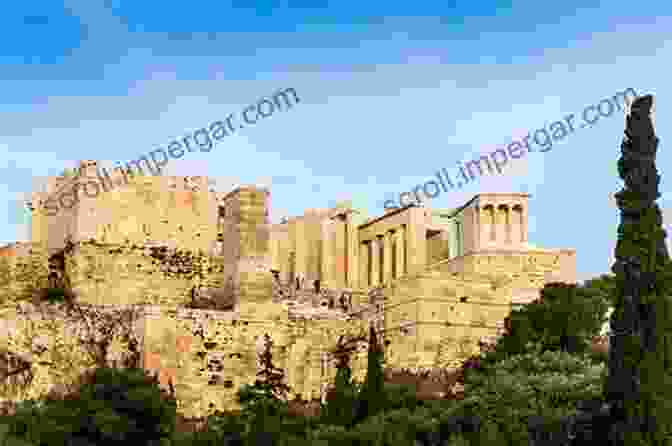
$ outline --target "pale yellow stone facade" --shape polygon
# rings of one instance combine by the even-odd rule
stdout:
[[[173,380],[183,411],[193,415],[234,405],[234,393],[240,384],[253,381],[256,368],[255,345],[266,332],[273,338],[275,363],[284,368],[293,393],[307,399],[320,397],[335,371],[330,353],[340,335],[366,334],[369,322],[379,327],[386,345],[386,367],[452,367],[477,350],[480,338],[496,336],[512,306],[533,300],[545,283],[556,281],[576,283],[576,262],[574,249],[541,249],[528,243],[528,196],[524,194],[480,194],[458,209],[444,210],[414,206],[393,210],[375,218],[367,218],[365,211],[343,203],[331,209],[313,209],[276,225],[268,222],[270,191],[249,185],[225,194],[208,189],[208,178],[135,176],[129,184],[81,201],[70,211],[53,217],[34,212],[31,246],[50,258],[50,272],[74,291],[81,302],[100,305],[143,305],[144,313],[137,327],[143,341],[143,368],[158,371],[163,381]],[[217,295],[223,310],[185,308],[196,293]],[[75,178],[53,180],[53,184],[96,177],[96,162],[86,161]],[[355,377],[364,377],[366,345],[362,345],[354,362]],[[47,199],[36,193],[34,201]]]

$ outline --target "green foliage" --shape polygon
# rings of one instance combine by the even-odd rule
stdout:
[[[246,426],[243,418],[238,414],[216,411],[215,414],[209,416],[206,420],[205,429],[194,434],[185,436],[191,446],[214,446],[220,444],[224,438],[237,435],[243,436],[246,431]]]
[[[594,351],[590,350],[587,354],[593,363],[600,364],[607,364],[609,355],[608,351]]]
[[[70,300],[71,295],[67,289],[63,288],[48,288],[43,291],[42,296],[42,300],[43,300],[49,303],[65,302]]]
[[[338,368],[336,375],[334,388],[322,410],[321,416],[324,422],[334,425],[348,426],[352,424],[354,415],[353,410],[357,396],[357,390],[355,385],[352,381],[350,366],[348,366]]]
[[[605,371],[604,364],[594,364],[587,355],[575,355],[559,351],[542,351],[542,344],[529,344],[530,351],[498,362],[484,361],[480,368],[474,368],[465,377],[466,397],[462,400],[446,400],[418,403],[410,387],[385,385],[381,397],[383,407],[380,411],[352,425],[332,424],[330,417],[321,417],[317,420],[300,417],[292,417],[283,412],[281,402],[276,402],[276,413],[266,410],[264,424],[246,415],[219,414],[208,419],[208,432],[192,439],[190,445],[209,446],[228,444],[224,440],[238,437],[243,445],[263,444],[260,435],[272,435],[278,445],[352,444],[369,445],[413,445],[417,438],[447,439],[446,446],[473,445],[504,446],[528,444],[527,420],[534,415],[542,417],[548,426],[559,425],[561,417],[574,413],[577,401],[599,399],[601,392],[601,378]],[[247,386],[240,393],[248,403],[255,400],[260,404],[273,404],[269,388],[265,392],[254,392],[255,386]],[[465,420],[481,420],[476,429],[465,429]],[[349,373],[342,371],[339,381],[345,385]]]
[[[242,408],[242,415],[248,415],[252,418],[259,416],[278,416],[284,413],[286,409],[286,402],[276,397],[273,393],[273,388],[272,384],[266,383],[258,380],[253,384],[246,384],[241,386],[237,394],[238,401]]]
[[[618,289],[616,276],[613,274],[603,274],[595,278],[584,281],[582,288],[589,290],[597,295],[600,295],[602,299],[606,301],[609,305],[613,305],[615,301]]]
[[[615,285],[612,279],[601,278],[582,286],[560,283],[549,283],[542,289],[540,298],[518,310],[513,310],[508,320],[509,332],[498,341],[495,356],[499,359],[526,352],[528,343],[540,343],[543,350],[564,351],[575,353],[585,353],[590,346],[593,338],[599,334],[603,324],[607,321],[607,313],[609,306],[609,295]]]
[[[367,358],[367,374],[362,388],[359,393],[356,413],[355,418],[355,422],[360,422],[366,418],[378,414],[384,407],[384,381],[383,358],[384,352],[378,341],[375,329],[372,325],[370,328],[368,353]]]
[[[654,97],[647,95],[634,99],[626,120],[625,137],[621,145],[621,156],[618,161],[619,175],[625,185],[615,196],[621,214],[615,253],[616,261],[612,268],[616,275],[617,290],[613,316],[614,324],[626,328],[613,337],[611,348],[610,374],[605,380],[605,394],[621,411],[627,425],[640,417],[651,423],[635,430],[642,431],[636,435],[628,434],[625,444],[669,445],[672,432],[672,407],[669,403],[672,399],[672,359],[670,295],[672,291],[672,267],[665,241],[666,234],[662,225],[662,215],[656,201],[660,197],[659,188],[660,176],[657,171],[655,162],[658,142],[650,115]]]
[[[8,435],[8,426],[0,421],[0,446],[34,446],[26,441],[19,438]]]
[[[415,386],[386,383],[384,389],[383,395],[384,407],[385,411],[395,410],[405,408],[411,411],[415,410],[420,404],[419,400],[417,398]]]
[[[62,445],[74,439],[95,445],[116,445],[131,441],[135,444],[146,445],[155,444],[162,439],[170,438],[174,433],[176,410],[175,398],[166,396],[159,387],[157,379],[147,376],[142,369],[119,369],[101,368],[95,370],[84,382],[75,394],[69,395],[62,399],[48,398],[38,404],[25,404],[18,409],[16,414],[7,418],[11,435],[19,437],[38,445]]]
[[[605,373],[605,364],[595,364],[588,355],[573,355],[567,352],[543,350],[543,344],[530,344],[530,352],[520,355],[511,356],[504,360],[496,362],[485,361],[480,369],[474,368],[465,373],[465,398],[456,404],[456,414],[483,416],[485,425],[489,423],[495,424],[503,437],[508,439],[513,444],[527,444],[527,418],[533,415],[538,415],[551,420],[574,413],[577,401],[599,399],[602,394],[602,380]]]
[[[271,352],[273,343],[267,333],[264,337],[264,349],[259,355],[259,361],[262,367],[257,374],[257,378],[254,383],[241,386],[237,394],[238,401],[241,406],[241,418],[245,427],[244,434],[253,438],[260,434],[266,434],[270,432],[278,432],[288,417],[288,404],[286,400],[286,396],[290,389],[284,382],[284,371],[274,366]]]
[[[258,357],[263,368],[257,373],[258,379],[255,383],[255,388],[262,393],[268,394],[280,399],[285,399],[290,389],[284,382],[285,378],[283,370],[275,367],[273,363],[272,352],[273,342],[269,335],[265,333],[264,338],[264,348]]]

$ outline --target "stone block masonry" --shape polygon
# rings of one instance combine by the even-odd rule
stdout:
[[[292,389],[291,399],[297,396],[305,400],[319,399],[324,389],[322,384],[335,379],[335,368],[326,364],[333,361],[329,354],[339,336],[355,336],[366,332],[366,321],[328,321],[288,320],[280,321],[244,319],[232,312],[181,309],[173,307],[144,305],[139,306],[107,305],[94,307],[102,311],[136,308],[136,318],[131,324],[132,336],[140,342],[141,366],[152,375],[158,375],[161,386],[168,390],[172,384],[178,401],[178,409],[185,417],[203,417],[216,411],[237,409],[236,392],[241,385],[253,383],[259,370],[256,345],[265,334],[269,334],[274,343],[274,363],[285,370],[287,381]],[[1,394],[0,397],[12,399],[39,398],[55,388],[70,383],[91,365],[77,335],[78,326],[58,316],[59,308],[52,308],[53,322],[45,321],[37,312],[20,314],[15,311],[3,311],[0,320],[1,345],[16,351],[20,346],[33,345],[35,338],[48,348],[41,353],[32,357],[36,379],[18,396]],[[355,378],[361,382],[366,374],[366,346],[353,356],[352,366]],[[125,349],[110,349],[107,359],[111,364]],[[115,341],[119,340],[124,333],[115,333]],[[68,368],[68,373],[63,373],[62,367]]]
[[[227,240],[235,241],[235,249],[227,250],[225,257],[225,282],[230,284],[236,296],[236,300],[240,301],[241,295],[245,297],[240,308],[241,314],[256,318],[262,318],[261,312],[272,299],[272,276],[268,273],[271,269],[270,246],[270,223],[268,217],[269,198],[270,194],[268,190],[251,187],[244,187],[235,190],[222,199],[223,215],[220,215],[220,224],[224,231],[223,238]]]
[[[91,304],[130,304],[183,305],[190,301],[192,289],[201,287],[216,289],[224,286],[223,273],[225,260],[220,256],[205,255],[190,251],[178,252],[162,252],[149,250],[143,247],[83,242],[72,245],[67,254],[63,276],[68,278],[71,289],[77,295],[80,302]],[[103,282],[107,286],[99,286]]]

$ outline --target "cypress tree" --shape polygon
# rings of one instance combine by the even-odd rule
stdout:
[[[626,119],[625,137],[621,145],[621,156],[618,162],[619,175],[624,180],[624,188],[615,196],[620,212],[620,222],[613,271],[616,275],[616,292],[613,312],[610,320],[611,332],[608,372],[605,384],[605,396],[610,405],[613,419],[611,445],[664,445],[672,432],[671,390],[672,348],[672,320],[670,259],[664,240],[666,235],[662,227],[662,216],[656,201],[660,195],[658,189],[660,179],[655,164],[658,139],[655,135],[650,115],[653,97],[648,95],[634,99]]]
[[[333,390],[328,393],[327,398],[327,403],[325,408],[326,420],[330,424],[347,426],[351,424],[354,416],[354,403],[357,396],[354,384],[352,381],[352,373],[350,365],[350,355],[356,347],[351,345],[341,337],[338,341],[334,355],[337,361],[336,365],[337,371]]]
[[[359,422],[368,417],[374,415],[384,408],[384,382],[383,359],[384,352],[380,345],[373,325],[370,326],[368,354],[367,357],[367,372],[364,384],[359,394],[356,421]]]

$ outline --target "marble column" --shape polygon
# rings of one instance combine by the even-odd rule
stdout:
[[[332,273],[332,277],[335,287],[345,287],[345,278],[347,265],[346,252],[346,239],[345,234],[346,226],[344,221],[339,217],[337,221],[333,221],[334,226],[335,244],[334,249],[335,269]]]
[[[348,249],[347,251],[348,261],[347,288],[356,288],[358,284],[359,274],[359,244],[356,225],[353,221],[353,213],[349,212],[347,215],[348,241]]]
[[[386,258],[385,249],[385,234],[377,236],[378,240],[377,244],[378,246],[378,263],[379,261],[378,270],[378,281],[379,285],[385,285],[385,256]]]
[[[383,275],[383,283],[387,285],[391,282],[392,263],[392,234],[389,230],[383,236]]]
[[[303,219],[298,219],[295,223],[294,228],[295,232],[293,236],[295,245],[295,277],[298,275],[305,276],[306,270],[306,241],[303,236],[306,232],[306,226]]]
[[[369,283],[370,286],[377,286],[379,283],[379,239],[375,236],[370,243],[370,253],[371,271],[371,275]]]
[[[495,226],[494,206],[490,204],[485,204],[481,209],[481,234],[480,238],[481,242],[480,247],[484,248],[493,243],[492,236],[493,231]]]
[[[394,230],[390,230],[391,248],[391,273],[390,277],[392,281],[393,281],[399,277],[399,271],[397,267],[398,263],[397,258],[397,246],[398,242],[397,231],[393,229]]]
[[[517,247],[520,243],[521,235],[522,231],[521,224],[521,209],[520,205],[514,205],[511,209],[511,244]]]
[[[368,243],[362,241],[359,245],[359,275],[358,288],[362,289],[368,287],[368,262],[370,261],[369,254],[369,248]]]
[[[321,287],[328,288],[333,285],[332,272],[333,250],[331,245],[333,241],[331,227],[332,229],[332,224],[331,220],[322,221],[322,238],[321,243],[322,247],[321,254]]]
[[[497,205],[495,210],[496,220],[495,218],[496,224],[495,230],[496,236],[496,245],[500,246],[504,245],[506,241],[506,215],[508,208],[504,205]]]
[[[505,243],[509,246],[512,244],[514,236],[513,235],[513,205],[507,205],[506,212],[504,217],[505,221]]]
[[[405,250],[404,252],[405,243],[404,226],[402,226],[396,230],[395,235],[397,240],[396,245],[396,258],[397,266],[396,264],[397,277],[401,277],[405,275],[405,266],[404,262]]]

